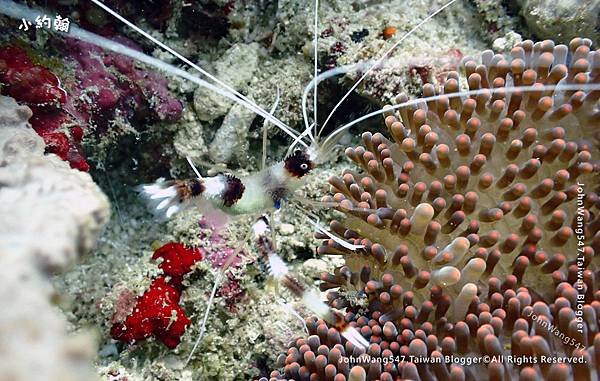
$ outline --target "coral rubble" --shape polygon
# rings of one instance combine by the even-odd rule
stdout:
[[[512,50],[510,59],[486,50],[479,61],[465,59],[466,79],[449,72],[438,99],[388,112],[385,122],[389,135],[363,133],[363,145],[345,150],[347,155],[362,171],[346,170],[342,176],[329,178],[336,195],[325,200],[337,203],[346,217],[343,222],[333,221],[330,228],[353,243],[366,245],[363,252],[352,252],[329,239],[317,250],[322,254],[342,255],[347,263],[332,273],[321,274],[322,285],[332,306],[347,309],[346,320],[372,342],[366,353],[372,359],[399,356],[402,360],[384,363],[364,357],[362,367],[343,360],[364,354],[350,343],[344,343],[322,321],[306,320],[312,336],[292,342],[287,354],[280,359],[281,372],[272,372],[271,379],[421,379],[476,379],[483,376],[495,381],[505,378],[563,380],[569,378],[590,380],[597,371],[600,342],[599,320],[598,255],[600,251],[598,170],[600,111],[598,90],[574,91],[544,89],[541,85],[600,84],[600,52],[590,50],[591,40],[576,38],[567,46],[550,41],[521,43]],[[455,97],[464,83],[472,90],[483,90],[471,97]],[[492,359],[518,358],[518,363],[465,361],[484,357]],[[545,363],[543,359],[574,358],[572,364]],[[429,83],[422,88],[424,97],[436,95],[436,88]],[[530,86],[533,91],[508,91],[513,86]],[[366,300],[366,309],[356,304],[356,298]],[[395,102],[404,103],[408,98],[401,94]],[[432,364],[422,363],[427,358],[440,360]]]
[[[0,380],[94,380],[90,363],[96,353],[96,347],[92,339],[83,333],[73,337],[67,333],[67,323],[63,315],[59,314],[53,302],[57,297],[50,283],[50,275],[65,271],[93,246],[101,230],[109,218],[109,204],[106,197],[92,180],[89,174],[72,169],[54,154],[44,155],[44,143],[26,122],[33,114],[27,106],[19,106],[13,98],[0,96],[0,300],[4,308],[1,320],[0,340],[4,349],[0,362]]]
[[[598,43],[600,40],[600,19],[598,15],[600,12],[600,1],[596,0],[580,1],[565,0],[561,1],[535,0],[516,0],[517,5],[516,10],[523,19],[528,27],[535,36],[540,39],[551,38],[565,43],[578,36],[585,35]]]

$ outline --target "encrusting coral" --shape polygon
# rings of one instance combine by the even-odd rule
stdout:
[[[363,146],[346,149],[346,154],[362,171],[346,170],[342,176],[329,178],[336,194],[324,198],[347,216],[343,222],[332,221],[331,229],[351,242],[366,247],[355,253],[328,239],[318,250],[319,254],[342,255],[346,263],[332,274],[323,272],[321,287],[333,307],[347,309],[346,320],[357,327],[370,342],[362,367],[344,361],[364,354],[321,321],[306,320],[311,336],[292,342],[286,355],[280,357],[281,372],[273,371],[270,379],[373,380],[411,379],[416,380],[487,379],[553,380],[592,379],[600,362],[598,255],[600,251],[598,173],[600,112],[598,108],[599,91],[546,90],[542,85],[600,84],[600,51],[591,51],[591,40],[576,38],[567,46],[550,41],[521,43],[512,50],[510,59],[486,50],[479,63],[473,59],[464,60],[465,79],[454,72],[448,74],[441,97],[393,112],[390,108],[384,122],[390,135],[363,133]],[[471,97],[454,97],[465,81],[470,90],[483,90]],[[430,84],[423,85],[423,97],[435,96],[437,90]],[[531,86],[533,91],[508,91],[511,86]],[[570,363],[543,362],[564,357],[576,359]],[[483,362],[484,354],[503,361]],[[366,310],[355,302],[366,298]],[[408,97],[400,95],[395,102],[404,103]],[[505,361],[512,354],[516,363]]]

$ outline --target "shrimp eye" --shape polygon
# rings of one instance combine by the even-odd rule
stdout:
[[[291,176],[299,178],[307,174],[314,166],[307,154],[301,150],[295,150],[293,155],[288,156],[284,161],[284,166],[287,171]]]

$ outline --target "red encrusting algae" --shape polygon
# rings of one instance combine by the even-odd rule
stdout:
[[[113,325],[111,329],[111,335],[115,340],[131,343],[153,336],[170,348],[175,348],[179,343],[182,336],[190,322],[184,311],[179,305],[181,293],[179,287],[175,286],[168,281],[166,276],[161,276],[153,281],[150,287],[138,300],[133,311],[124,322]]]
[[[36,132],[42,137],[46,144],[46,151],[57,155],[70,163],[71,167],[84,171],[89,171],[89,166],[81,151],[81,141],[83,137],[83,129],[62,109],[68,99],[67,92],[62,88],[59,78],[47,68],[34,64],[25,51],[19,47],[11,45],[0,48],[0,81],[3,85],[2,93],[12,97],[20,103],[25,104],[30,107],[33,112],[33,116],[30,121]],[[60,128],[64,126],[70,126],[67,128]]]
[[[72,39],[65,39],[63,43],[55,43],[57,49],[61,52],[66,72],[62,82],[49,68],[36,64],[24,49],[14,45],[0,46],[0,82],[2,86],[2,94],[13,97],[16,101],[30,107],[34,113],[29,123],[46,142],[46,151],[57,155],[70,163],[71,167],[88,172],[89,167],[81,147],[83,137],[92,134],[101,138],[109,129],[119,132],[123,123],[129,123],[133,129],[143,129],[147,123],[159,122],[174,123],[182,116],[183,104],[168,91],[168,81],[159,74],[137,68],[132,59],[117,54],[107,53],[97,47]],[[112,39],[135,49],[141,49],[128,39],[116,36]]]
[[[181,337],[184,333],[186,328],[191,322],[179,304],[181,294],[184,288],[183,281],[185,275],[191,272],[194,265],[205,257],[204,251],[199,248],[186,248],[183,244],[171,242],[164,245],[155,251],[152,257],[153,260],[162,259],[158,266],[164,274],[153,280],[149,288],[138,299],[132,312],[123,321],[114,323],[110,331],[111,336],[117,340],[130,343],[146,339],[153,336],[169,348],[175,348],[180,342]],[[120,312],[116,310],[115,315]]]
[[[193,265],[205,257],[205,253],[200,248],[187,248],[181,243],[170,242],[164,245],[155,251],[152,257],[153,261],[162,258],[162,262],[158,266],[163,272],[165,276],[171,277],[172,281],[176,281],[180,283],[185,275],[190,272]]]
[[[170,348],[175,348],[190,322],[184,311],[179,304],[182,291],[188,286],[184,281],[186,275],[192,272],[194,265],[201,260],[205,260],[215,269],[224,270],[223,266],[231,258],[230,268],[238,268],[242,262],[236,250],[226,244],[226,239],[208,225],[203,218],[199,223],[202,228],[211,231],[202,237],[209,240],[206,250],[199,248],[189,248],[180,243],[174,242],[167,243],[156,250],[152,256],[153,260],[160,260],[158,267],[162,270],[162,274],[153,280],[148,290],[134,301],[131,290],[126,290],[119,296],[115,306],[115,311],[110,321],[112,325],[110,333],[114,339],[131,344],[137,341],[146,339],[153,336]],[[217,291],[216,296],[223,299],[224,306],[229,312],[234,313],[238,304],[244,299],[245,291],[242,286],[238,275],[228,272],[224,281]]]
[[[112,121],[118,117],[140,128],[147,122],[176,122],[180,118],[183,108],[182,103],[171,94],[167,87],[167,80],[159,74],[137,68],[133,60],[121,55],[105,52],[100,48],[87,43],[72,39],[66,39],[60,49],[64,51],[65,60],[75,72],[75,76],[65,83],[72,91],[72,96],[67,103],[66,107],[71,113],[95,128],[97,133],[102,134],[110,128],[114,128]],[[113,37],[115,41],[137,50],[142,49],[130,40],[122,37]]]

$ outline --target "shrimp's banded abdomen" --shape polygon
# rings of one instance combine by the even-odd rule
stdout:
[[[225,209],[235,205],[243,196],[245,189],[243,182],[238,178],[229,174],[221,174],[213,177],[166,181],[160,178],[156,183],[147,185],[142,185],[136,188],[142,197],[146,199],[152,212],[158,217],[162,219],[169,218],[176,213],[194,205],[196,200],[205,200],[218,208]]]

